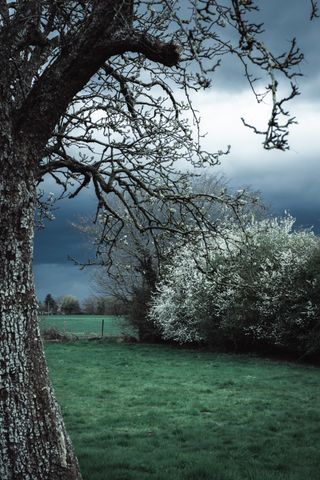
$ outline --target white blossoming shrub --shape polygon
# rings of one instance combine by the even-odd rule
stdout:
[[[221,345],[236,348],[250,348],[261,345],[278,346],[307,353],[320,350],[320,247],[319,238],[309,231],[293,232],[294,218],[287,216],[283,219],[274,219],[257,222],[252,220],[245,230],[235,226],[225,227],[220,238],[211,239],[208,260],[204,258],[204,248],[201,243],[181,249],[171,261],[154,297],[150,313],[151,320],[157,324],[164,338],[182,343],[203,341],[217,346]]]
[[[180,343],[195,342],[202,340],[197,312],[197,304],[195,301],[196,291],[205,279],[199,269],[195,268],[194,259],[192,249],[185,248],[175,255],[172,264],[168,265],[165,277],[158,286],[158,294],[154,297],[149,317],[158,327],[162,333],[163,338],[167,340],[174,340]]]

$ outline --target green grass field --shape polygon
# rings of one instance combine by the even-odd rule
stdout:
[[[198,351],[178,349],[164,346],[118,344],[114,342],[81,342],[69,344],[46,344],[46,352],[51,375],[67,426],[75,446],[85,480],[314,480],[320,479],[320,372],[319,368],[263,360],[252,357],[224,355]]]
[[[71,333],[78,336],[88,336],[101,335],[102,325],[102,321],[104,318],[104,333],[106,336],[119,335],[123,333],[132,335],[134,333],[121,317],[104,315],[47,315],[49,316],[43,315],[40,318],[40,327],[42,331],[50,328],[54,328],[61,332]]]

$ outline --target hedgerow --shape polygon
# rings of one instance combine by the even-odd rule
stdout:
[[[294,219],[287,214],[283,219],[251,220],[246,227],[234,225],[226,226],[218,237],[209,239],[206,250],[201,241],[184,247],[171,259],[153,297],[149,317],[160,329],[165,340],[173,340],[181,344],[193,342],[203,342],[215,346],[222,346],[235,349],[250,349],[265,346],[294,350],[305,354],[318,352],[320,348],[320,245],[319,238],[311,231],[294,231]]]

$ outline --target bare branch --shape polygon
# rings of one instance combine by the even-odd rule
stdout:
[[[318,0],[310,0],[311,4],[311,9],[310,20],[312,20],[316,18],[319,18],[319,11]]]

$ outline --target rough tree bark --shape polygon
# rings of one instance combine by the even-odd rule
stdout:
[[[70,480],[81,479],[77,461],[70,441],[65,429],[60,411],[52,391],[45,362],[37,319],[32,266],[35,198],[35,182],[25,145],[19,149],[2,145],[0,152],[0,234],[1,253],[0,276],[0,480]],[[13,166],[17,161],[20,165],[19,173]]]

